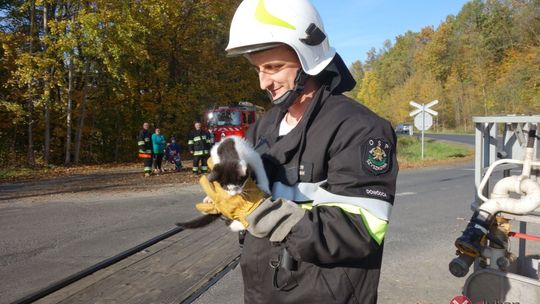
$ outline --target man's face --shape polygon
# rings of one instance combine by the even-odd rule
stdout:
[[[258,73],[261,89],[266,90],[274,100],[280,97],[288,91],[294,89],[294,83],[300,64],[295,52],[287,46],[283,45],[275,48],[254,53],[249,55],[248,58],[250,62]]]
[[[149,124],[148,123],[144,123],[143,125],[143,129],[148,130],[149,128]]]
[[[160,134],[160,129],[158,128],[156,128],[155,131],[156,134]]]
[[[201,124],[199,123],[195,123],[195,126],[196,130],[200,130],[201,128]]]

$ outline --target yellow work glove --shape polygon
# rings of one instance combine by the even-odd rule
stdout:
[[[210,182],[206,176],[201,177],[199,182],[204,191],[212,202],[204,203],[200,203],[196,204],[196,208],[203,213],[208,214],[220,214],[232,220],[238,220],[247,228],[249,225],[245,218],[248,215],[254,210],[266,199],[267,195],[257,187],[254,181],[249,177],[247,181],[242,194],[232,195],[225,191],[218,182]]]
[[[212,170],[214,166],[214,165],[213,161],[211,157],[210,156],[207,160],[207,165],[210,170]]]

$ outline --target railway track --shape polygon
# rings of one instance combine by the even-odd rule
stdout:
[[[150,247],[166,240],[181,233],[194,230],[185,230],[181,227],[176,227],[168,231],[120,253],[114,256],[104,260],[76,273],[51,284],[46,287],[31,293],[11,303],[12,304],[22,304],[33,303],[44,298],[73,284],[84,279],[97,272],[113,266],[118,263],[138,253],[143,252]],[[183,295],[180,303],[185,304],[191,303],[195,300],[213,285],[221,278],[231,270],[235,268],[239,260],[239,254],[233,254],[227,263],[215,273],[210,273],[207,281],[191,288],[193,291],[187,295]],[[178,238],[183,240],[189,238]],[[158,260],[156,264],[160,262]]]

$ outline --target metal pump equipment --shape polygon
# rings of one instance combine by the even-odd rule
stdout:
[[[484,202],[472,216],[469,223],[461,236],[455,240],[455,244],[459,256],[450,263],[449,267],[452,274],[458,277],[463,277],[468,271],[468,269],[476,257],[480,256],[486,245],[486,241],[489,240],[493,243],[492,247],[500,249],[506,249],[506,244],[507,240],[490,232],[491,227],[495,224],[495,216],[500,212],[521,215],[531,212],[540,206],[540,185],[535,179],[531,178],[531,170],[532,166],[540,166],[540,162],[533,162],[534,150],[534,145],[536,137],[536,129],[531,129],[528,133],[528,139],[524,161],[519,161],[504,159],[497,161],[490,166],[478,189],[477,194]],[[513,176],[506,177],[497,182],[489,199],[483,196],[482,192],[494,169],[498,166],[505,163],[523,164],[522,174]],[[510,197],[511,192],[522,196],[519,199]]]
[[[538,218],[540,213],[540,190],[540,161],[535,160],[537,135],[537,128],[540,124],[540,117],[534,116],[534,123],[519,124],[506,122],[499,116],[495,122],[501,122],[514,129],[513,141],[505,141],[513,143],[512,151],[519,151],[522,160],[503,158],[492,163],[486,170],[477,166],[478,180],[484,170],[485,174],[478,185],[476,194],[478,205],[473,207],[474,212],[464,231],[455,241],[456,257],[449,264],[449,270],[455,277],[463,277],[468,274],[470,266],[475,262],[475,271],[467,279],[463,291],[472,301],[517,300],[524,303],[531,302],[540,303],[540,269],[535,269],[533,276],[520,272],[516,256],[510,252],[509,236],[518,235],[510,231],[510,219],[515,219],[521,222],[533,218]],[[477,150],[485,149],[498,139],[494,135],[497,130],[481,129],[487,127],[496,128],[493,117],[481,117],[477,120],[482,122],[477,128],[485,132],[486,142],[478,141],[478,136],[481,132],[477,132]],[[497,179],[491,174],[496,171],[504,171],[504,176],[494,184],[488,199],[487,194],[487,185]],[[525,145],[518,145],[517,135],[525,135],[522,126],[528,126]],[[510,175],[510,171],[522,167],[520,175]],[[476,162],[489,163],[477,155]],[[499,151],[499,157],[508,155]],[[539,238],[529,236],[530,240]],[[520,249],[520,253],[524,254],[525,250]],[[536,260],[540,263],[540,254]],[[525,142],[525,136],[521,137]],[[534,220],[539,224],[540,220]],[[487,119],[492,119],[487,123]]]

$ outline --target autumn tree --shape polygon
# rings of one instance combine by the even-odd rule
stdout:
[[[354,96],[380,114],[396,123],[407,119],[408,101],[416,99],[427,102],[437,98],[440,102],[437,108],[439,113],[438,121],[441,127],[472,130],[472,117],[477,115],[526,114],[538,113],[540,105],[540,63],[539,58],[540,34],[540,0],[517,0],[513,1],[493,0],[472,0],[464,5],[460,12],[455,16],[448,16],[438,27],[424,27],[419,33],[409,32],[398,36],[389,48],[387,42],[378,52],[374,47],[368,54],[368,59],[361,65],[366,69],[360,91]]]
[[[242,58],[227,59],[224,50],[227,42],[228,26],[239,1],[192,1],[162,0],[134,1],[37,0],[33,1],[0,1],[1,18],[0,81],[0,106],[3,123],[0,136],[8,145],[0,149],[1,163],[19,162],[22,150],[27,152],[29,164],[31,154],[37,152],[39,163],[68,164],[82,162],[132,161],[136,156],[135,135],[144,120],[162,128],[167,136],[176,135],[182,143],[195,119],[199,119],[205,109],[215,104],[220,105],[246,100],[264,104],[263,94],[257,89],[255,73],[250,73],[248,63]],[[18,159],[7,160],[11,155],[18,155]]]

